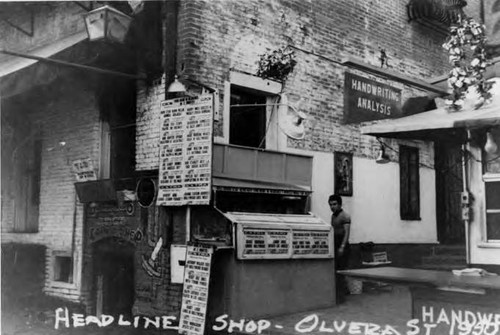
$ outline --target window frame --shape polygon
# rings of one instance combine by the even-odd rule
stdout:
[[[420,153],[419,148],[405,145],[399,145],[399,162],[400,184],[400,216],[401,220],[410,221],[421,221],[420,191],[420,159],[419,155]],[[414,209],[409,204],[411,203],[412,193],[417,198],[413,201],[417,202]],[[413,184],[417,188],[412,191],[412,171],[415,173],[414,178],[415,180]],[[415,162],[414,166],[412,166],[411,159],[414,154]],[[404,167],[403,163],[407,165],[407,172],[405,176],[404,172]]]
[[[500,182],[500,173],[485,173],[482,177],[484,190],[483,194],[483,198],[484,208],[482,211],[484,225],[483,229],[484,237],[484,241],[488,243],[500,243],[500,239],[488,239],[488,218],[487,213],[500,213],[500,209],[487,209],[487,203],[486,184],[489,182]]]
[[[231,85],[245,89],[249,89],[266,96],[266,123],[271,122],[272,125],[266,135],[266,149],[278,149],[283,139],[281,139],[278,129],[276,112],[272,113],[272,108],[282,90],[282,84],[272,80],[266,79],[240,72],[234,71],[230,71],[229,80],[224,82],[223,112],[222,119],[222,137],[217,137],[213,140],[217,143],[230,144],[229,138],[230,132],[230,123]]]
[[[51,263],[51,274],[50,279],[55,283],[66,285],[75,286],[75,261],[72,259],[71,252],[67,251],[61,251],[57,250],[52,252]],[[58,275],[57,266],[58,266],[57,261],[58,256],[60,258],[64,257],[70,259],[70,271],[68,281],[64,281],[59,279],[57,279]]]

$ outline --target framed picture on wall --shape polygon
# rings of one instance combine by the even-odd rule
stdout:
[[[335,193],[344,196],[353,196],[353,173],[352,175],[353,168],[352,153],[338,152],[334,152],[334,187]]]

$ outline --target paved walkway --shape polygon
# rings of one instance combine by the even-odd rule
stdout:
[[[294,314],[270,319],[272,325],[266,333],[275,335],[304,333],[315,335],[332,333],[337,334],[365,334],[369,335],[382,334],[406,334],[411,328],[407,327],[407,323],[411,318],[411,298],[408,289],[402,286],[394,286],[381,289],[373,290],[357,295],[349,295],[346,302],[331,308]]]

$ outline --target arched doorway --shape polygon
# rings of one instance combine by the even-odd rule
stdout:
[[[131,316],[135,295],[134,270],[134,245],[126,240],[114,237],[110,237],[96,242],[93,246],[93,282],[96,314],[119,315]]]

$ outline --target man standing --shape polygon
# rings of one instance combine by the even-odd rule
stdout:
[[[346,269],[348,265],[350,249],[349,240],[351,219],[349,214],[342,209],[342,199],[338,194],[334,194],[329,197],[328,202],[332,213],[331,220],[331,224],[334,230],[334,236],[335,258],[336,270],[341,270]],[[336,274],[337,284],[336,291],[337,289],[337,299],[340,303],[345,301],[345,296],[348,292],[347,285],[344,276]]]

